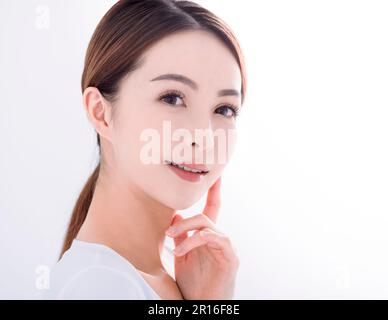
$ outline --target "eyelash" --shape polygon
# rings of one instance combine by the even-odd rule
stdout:
[[[174,90],[170,90],[166,92],[165,92],[159,96],[159,101],[161,101],[166,98],[169,97],[177,97],[183,100],[185,97],[185,95],[179,91]],[[232,110],[233,114],[232,118],[233,117],[235,118],[239,116],[240,109],[237,107],[231,104],[222,104],[215,109],[217,109],[224,106],[228,107]],[[229,118],[231,117],[227,117],[225,118]]]

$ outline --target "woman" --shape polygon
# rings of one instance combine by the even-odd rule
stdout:
[[[209,11],[192,2],[167,0],[135,1],[118,1],[100,21],[93,35],[87,51],[82,79],[83,103],[88,119],[95,129],[100,153],[100,162],[86,183],[74,208],[59,260],[51,271],[50,288],[45,296],[51,299],[232,299],[238,263],[236,251],[229,238],[215,227],[220,207],[221,174],[230,156],[235,140],[228,134],[228,155],[225,162],[197,160],[199,154],[204,160],[215,154],[225,155],[225,149],[213,135],[215,131],[227,132],[235,129],[237,115],[243,103],[246,89],[246,78],[243,57],[236,38],[226,24]],[[159,163],[146,161],[144,137],[145,129],[164,137],[158,147],[165,152],[156,153]],[[166,235],[174,238],[174,274],[168,274],[161,258]],[[173,134],[184,128],[191,136],[184,144],[185,156],[178,159],[176,139],[165,140],[166,122]],[[186,219],[175,212],[191,206],[203,196],[207,192],[207,203],[203,212]],[[204,143],[193,133],[197,130],[207,131],[210,143]]]

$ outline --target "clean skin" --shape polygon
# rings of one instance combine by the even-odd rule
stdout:
[[[130,261],[162,298],[185,299],[232,299],[235,279],[239,263],[235,248],[228,236],[218,230],[215,225],[221,204],[220,193],[221,175],[226,163],[204,163],[209,171],[199,182],[191,182],[180,178],[163,161],[166,157],[162,154],[159,164],[144,164],[138,156],[146,142],[140,140],[141,132],[147,128],[156,129],[162,137],[163,121],[169,120],[173,130],[185,128],[194,134],[195,129],[221,130],[235,129],[236,119],[229,105],[241,108],[241,97],[233,94],[218,96],[220,90],[229,89],[240,92],[241,86],[241,73],[235,58],[225,45],[211,33],[197,30],[179,32],[162,39],[148,49],[141,67],[122,79],[116,99],[110,102],[102,96],[96,87],[88,87],[83,94],[83,104],[89,121],[101,137],[101,167],[94,194],[87,216],[76,238],[80,240],[105,244]],[[173,237],[177,251],[175,255],[175,279],[167,273],[161,259],[161,255],[166,235]],[[207,203],[203,212],[185,219],[176,212],[191,206],[201,198],[207,192]],[[191,147],[204,154],[204,158],[221,150],[216,138],[210,147],[202,141]],[[195,85],[173,80],[152,80],[163,74],[181,74],[194,81]],[[184,95],[183,99],[177,97],[160,100],[160,95],[170,90],[178,91]],[[165,234],[170,225],[174,225],[176,232]],[[234,137],[227,145],[233,149],[235,142]],[[180,142],[171,141],[172,148]],[[195,231],[189,238],[187,231]]]

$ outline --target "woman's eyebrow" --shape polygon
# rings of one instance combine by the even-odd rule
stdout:
[[[183,75],[179,74],[167,73],[169,74],[164,74],[157,77],[149,81],[168,80],[172,80],[181,82],[189,86],[194,90],[198,90],[198,85],[196,82],[189,78]],[[235,96],[240,97],[240,94],[238,90],[232,89],[224,89],[219,91],[218,92],[218,97],[227,96]]]

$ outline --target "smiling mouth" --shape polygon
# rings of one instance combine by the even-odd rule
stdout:
[[[210,170],[199,168],[199,166],[191,165],[191,167],[187,166],[189,165],[184,165],[178,164],[172,161],[166,160],[166,164],[167,164],[180,169],[184,171],[200,175],[205,175],[210,172],[208,171]]]

